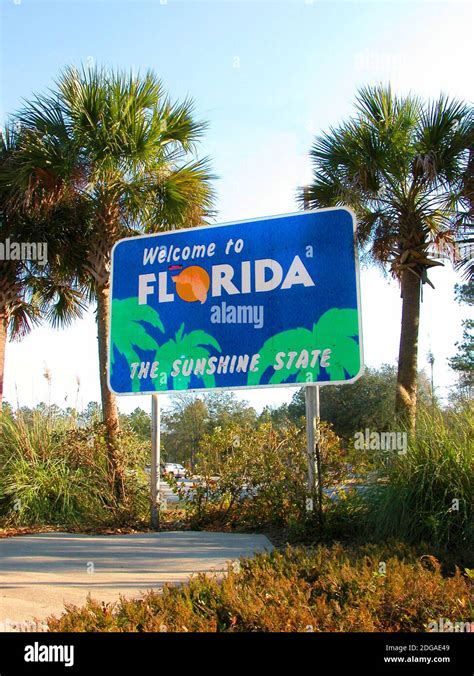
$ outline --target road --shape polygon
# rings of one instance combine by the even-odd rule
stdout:
[[[120,594],[130,597],[137,597],[147,589],[159,589],[165,582],[176,583],[185,581],[195,572],[220,572],[226,569],[226,563],[273,547],[264,535],[183,531],[111,536],[93,536],[62,533],[49,533],[0,539],[0,630],[15,630],[11,623],[43,619],[52,614],[61,614],[64,603],[83,604],[89,592],[92,597],[107,602],[116,600]]]
[[[160,482],[160,492],[162,501],[164,501],[164,506],[168,508],[172,508],[173,506],[177,506],[179,502],[179,497],[172,489],[166,481],[162,478]],[[179,483],[190,487],[194,482],[191,480],[179,480]]]

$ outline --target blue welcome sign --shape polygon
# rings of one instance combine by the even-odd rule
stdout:
[[[334,208],[182,230],[119,240],[113,248],[109,386],[117,394],[148,393],[290,385],[351,383],[361,375],[363,367],[357,252],[354,239],[355,217],[348,208]]]

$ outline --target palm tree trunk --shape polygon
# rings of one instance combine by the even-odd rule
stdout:
[[[2,410],[3,398],[4,371],[5,361],[5,354],[7,339],[8,318],[6,312],[0,312],[0,411]]]
[[[402,306],[402,318],[398,365],[396,401],[395,407],[397,416],[408,426],[411,432],[415,432],[416,418],[417,386],[417,377],[418,367],[417,363],[420,308],[420,289],[421,281],[419,277],[406,268],[402,273],[401,284]]]
[[[116,397],[109,389],[107,376],[109,360],[110,286],[106,284],[97,290],[97,314],[100,382],[103,420],[106,429],[108,460],[111,483],[116,497],[120,500],[123,496],[124,489],[123,482],[123,469],[118,457],[118,444],[119,418]]]

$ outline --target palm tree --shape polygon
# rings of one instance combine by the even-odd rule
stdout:
[[[5,354],[8,337],[12,339],[19,339],[25,336],[31,329],[33,325],[38,323],[40,319],[40,311],[38,305],[34,301],[31,285],[28,283],[31,279],[31,272],[28,265],[25,265],[23,261],[0,261],[0,411],[2,410],[3,400],[5,362]],[[2,222],[0,229],[1,236],[4,241],[8,238],[3,236],[6,230]]]
[[[311,153],[314,165],[314,179],[311,185],[299,191],[299,201],[313,207],[326,207],[344,204],[352,207],[358,216],[358,240],[366,255],[384,268],[388,267],[401,284],[402,316],[396,399],[396,411],[414,430],[416,410],[417,354],[421,288],[425,282],[431,285],[427,271],[441,263],[436,253],[456,257],[456,234],[467,219],[470,206],[466,188],[466,176],[473,125],[472,107],[441,95],[436,102],[424,103],[412,96],[396,97],[389,87],[378,86],[361,89],[357,99],[357,114],[345,123],[316,138]]]
[[[470,134],[468,141],[469,153],[468,158],[460,188],[461,193],[467,206],[467,215],[463,214],[456,240],[459,254],[456,261],[455,266],[457,270],[461,271],[463,277],[469,282],[474,281],[474,127],[471,127]]]
[[[162,84],[151,71],[142,76],[104,70],[67,68],[60,76],[55,91],[35,98],[16,116],[24,131],[21,143],[7,179],[10,188],[18,191],[25,208],[45,211],[60,204],[78,203],[84,210],[79,225],[71,231],[71,246],[64,250],[64,264],[75,269],[79,280],[88,286],[89,297],[96,300],[102,410],[107,433],[109,459],[111,470],[117,478],[115,492],[120,493],[121,478],[116,444],[119,421],[116,400],[107,384],[111,247],[121,237],[201,224],[210,211],[213,202],[208,161],[195,158],[196,145],[206,126],[193,119],[193,103],[189,100],[172,104],[164,92]]]
[[[248,385],[255,385],[259,384],[264,373],[276,363],[276,354],[281,353],[287,353],[289,345],[293,351],[299,354],[304,350],[308,351],[319,350],[322,354],[325,349],[331,349],[331,354],[326,371],[332,381],[346,380],[346,372],[352,378],[360,371],[361,365],[360,355],[358,317],[357,311],[352,309],[340,309],[334,308],[324,313],[314,325],[311,330],[301,327],[281,332],[267,340],[259,350],[260,358],[258,371],[249,372],[248,379]],[[320,374],[320,358],[316,362],[314,368],[299,364],[298,359],[294,358],[290,366],[285,366],[278,370],[274,369],[268,384],[279,384],[288,380],[291,376],[296,375],[296,382],[314,382]]]
[[[81,315],[84,308],[80,293],[75,287],[75,280],[57,264],[64,241],[64,226],[70,216],[64,209],[56,210],[47,223],[37,218],[28,218],[10,204],[10,195],[4,187],[0,186],[0,241],[5,255],[0,260],[0,411],[2,410],[6,344],[8,339],[19,340],[29,333],[32,327],[45,320],[54,327],[65,326]],[[12,125],[0,132],[0,171],[8,164],[18,145],[18,133]],[[40,260],[9,256],[8,246],[28,243],[46,245],[42,252],[47,255],[47,260]]]

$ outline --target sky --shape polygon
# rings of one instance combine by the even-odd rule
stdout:
[[[197,117],[210,123],[198,154],[210,157],[216,180],[218,223],[296,211],[295,190],[312,179],[309,151],[315,136],[351,116],[357,89],[364,85],[390,82],[398,94],[415,93],[424,98],[437,98],[440,93],[473,102],[472,53],[474,4],[470,2],[434,2],[282,0],[209,0],[0,0],[0,118],[3,122],[33,94],[53,87],[55,78],[66,65],[102,65],[144,72],[150,68],[159,75],[172,99],[193,98]],[[60,331],[40,326],[21,342],[7,345],[5,395],[10,403],[31,406],[43,401],[80,408],[99,397],[97,345],[93,307],[83,319]],[[424,287],[420,332],[419,367],[426,368],[429,349],[435,354],[434,375],[437,394],[445,399],[456,377],[447,364],[462,333],[461,320],[468,316],[468,309],[454,302],[454,284],[462,280],[448,265],[430,273],[436,290]],[[361,268],[361,292],[365,362],[369,367],[397,361],[402,301],[397,284],[373,268]],[[289,401],[296,390],[288,388],[249,390],[240,395],[257,408]],[[150,410],[150,396],[119,397],[120,411],[129,412],[138,406]],[[49,384],[44,374],[46,368],[52,374]]]

